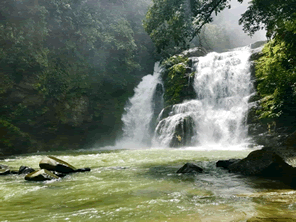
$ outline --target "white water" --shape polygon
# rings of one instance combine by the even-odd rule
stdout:
[[[160,72],[161,70],[158,63],[156,63],[154,69],[153,75],[148,75],[144,76],[142,80],[136,88],[135,88],[133,97],[129,99],[129,103],[125,106],[125,114],[121,117],[124,124],[123,131],[123,138],[116,143],[124,147],[135,148],[149,145],[152,136],[150,132],[150,123],[153,117],[153,105],[152,101],[155,90],[158,83],[161,83],[160,78]]]
[[[199,59],[199,61],[195,78],[194,87],[197,94],[197,98],[202,104],[200,112],[201,114],[198,125],[197,134],[198,140],[201,145],[206,145],[210,143],[218,143],[224,145],[230,145],[239,144],[245,142],[247,135],[246,115],[248,110],[248,100],[250,96],[252,88],[249,58],[251,54],[250,47],[238,48],[234,51],[220,54],[216,53],[211,53],[206,56]]]
[[[194,126],[194,134],[191,139],[190,146],[208,147],[210,149],[231,148],[236,149],[247,143],[247,127],[245,123],[248,106],[248,100],[252,89],[252,85],[250,79],[250,64],[249,59],[251,52],[249,47],[235,49],[234,51],[222,53],[210,53],[204,57],[199,57],[196,66],[196,70],[194,82],[194,88],[197,94],[197,99],[174,105],[170,116],[160,121],[156,129],[156,136],[155,141],[162,146],[169,146],[171,140],[176,136],[175,131],[176,127],[186,119],[190,118]]]

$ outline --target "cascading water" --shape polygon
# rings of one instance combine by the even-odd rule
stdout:
[[[210,53],[204,57],[192,58],[196,61],[195,65],[196,73],[195,71],[194,88],[197,95],[197,99],[174,105],[168,117],[161,120],[157,126],[155,132],[155,141],[162,146],[179,146],[183,145],[208,147],[219,146],[230,146],[245,143],[247,136],[246,116],[248,109],[248,102],[252,89],[249,58],[252,50],[248,47],[242,47],[229,52],[221,53]],[[189,136],[192,138],[183,138]]]
[[[161,70],[157,62],[154,67],[154,71],[153,75],[148,75],[144,76],[142,80],[136,88],[135,88],[133,97],[129,99],[129,102],[125,108],[125,114],[121,117],[124,124],[123,129],[123,139],[119,142],[121,146],[135,147],[144,146],[150,145],[151,137],[151,122],[153,118],[154,112],[153,99],[158,84],[161,84],[160,75]]]

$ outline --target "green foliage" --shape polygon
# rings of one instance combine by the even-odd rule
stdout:
[[[125,101],[132,92],[134,85],[147,73],[151,72],[154,62],[152,54],[154,49],[151,41],[142,26],[142,20],[146,13],[150,0],[140,0],[136,2],[129,0],[125,1],[83,0],[2,0],[0,4],[0,118],[6,121],[5,130],[20,136],[26,134],[40,145],[39,149],[47,149],[54,144],[61,146],[66,145],[70,147],[81,146],[88,138],[85,131],[89,132],[92,141],[101,137],[93,135],[100,133],[114,138],[116,132],[121,126],[120,118]],[[7,133],[4,145],[6,151],[11,147],[16,147],[21,145],[13,142],[12,133]],[[29,145],[16,148],[17,152],[30,150]],[[60,133],[61,143],[57,142]]]
[[[295,124],[296,102],[296,68],[295,64],[296,58],[296,50],[295,33],[296,29],[293,29],[295,23],[288,22],[285,26],[280,28],[280,32],[275,35],[275,38],[266,45],[263,50],[263,55],[256,63],[256,76],[258,79],[258,84],[257,89],[262,98],[261,103],[262,108],[258,113],[261,119],[268,122],[275,120],[284,124],[289,125]],[[281,34],[285,32],[285,36]],[[288,39],[287,36],[290,36]]]
[[[230,7],[230,0],[210,0],[212,1],[203,0],[153,0],[153,4],[150,8],[144,21],[144,28],[151,38],[155,45],[158,53],[162,53],[164,57],[169,57],[189,47],[189,43],[200,33],[205,24],[207,24],[213,21],[212,13],[218,13],[227,7]],[[242,0],[237,1],[242,2]]]
[[[33,144],[30,137],[29,134],[25,133],[22,131],[17,127],[6,120],[2,119],[0,119],[0,136],[1,134],[0,141],[1,148],[0,149],[0,153],[5,154],[21,153],[25,151],[25,147],[26,149]]]
[[[239,21],[240,24],[243,24],[244,31],[248,32],[251,35],[257,31],[264,28],[267,32],[267,37],[271,38],[276,35],[281,28],[287,25],[291,22],[294,23],[296,14],[295,15],[296,8],[296,4],[295,0],[285,0],[281,1],[275,0],[252,0],[248,10],[244,13]]]

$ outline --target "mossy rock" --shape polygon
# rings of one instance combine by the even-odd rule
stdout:
[[[59,179],[60,178],[49,171],[45,169],[40,169],[42,170],[35,171],[29,174],[28,173],[25,177],[25,180],[32,181],[43,181],[55,179]]]
[[[192,69],[193,64],[191,60],[184,56],[179,55],[177,56],[173,56],[163,62],[162,65],[164,69],[162,73],[162,77],[164,84],[165,91],[164,94],[164,100],[165,106],[181,103],[185,100],[188,100],[196,98],[196,94],[192,85],[194,76],[193,67]]]
[[[70,173],[75,172],[78,170],[73,166],[64,161],[52,156],[47,156],[40,161],[39,165],[41,169],[45,169],[47,170],[54,171],[62,173]]]

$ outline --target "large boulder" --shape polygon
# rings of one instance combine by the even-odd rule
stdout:
[[[194,164],[190,163],[186,163],[185,165],[180,168],[177,172],[178,173],[184,174],[187,173],[202,173],[203,171],[203,169]]]
[[[60,178],[49,171],[45,169],[43,169],[41,170],[35,171],[26,175],[25,178],[25,180],[32,181],[43,181],[55,179],[59,179]]]
[[[281,176],[285,173],[290,173],[295,171],[293,167],[286,163],[283,158],[274,152],[266,149],[260,149],[262,150],[257,150],[252,152],[245,158],[239,161],[232,164],[228,167],[231,173],[232,172],[238,172],[244,175],[264,176],[269,177],[276,177]]]
[[[77,169],[73,166],[64,161],[52,156],[47,156],[40,161],[39,165],[41,169],[47,169],[45,170],[55,171],[61,173],[71,173],[76,172]]]
[[[238,173],[249,176],[260,176],[264,177],[277,179],[284,182],[290,184],[294,189],[296,186],[296,169],[290,165],[286,163],[284,159],[276,153],[267,149],[257,150],[252,152],[245,158],[228,166],[230,172]]]

